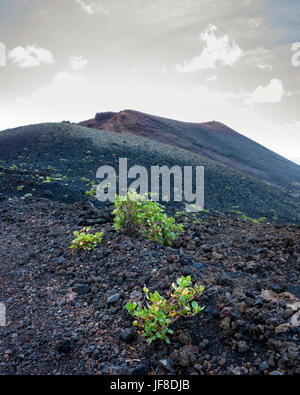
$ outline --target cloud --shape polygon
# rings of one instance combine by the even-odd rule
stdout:
[[[211,23],[206,30],[200,35],[201,40],[205,42],[205,45],[200,55],[189,60],[185,60],[183,65],[177,64],[176,67],[177,72],[181,73],[186,72],[193,72],[205,69],[215,69],[217,64],[232,66],[243,56],[243,51],[227,34],[218,38],[215,33],[219,29]]]
[[[283,84],[281,80],[277,79],[272,79],[267,86],[260,86],[256,88],[253,92],[249,94],[244,103],[252,105],[254,104],[269,103],[280,103],[285,95],[290,95],[290,92],[285,92]]]
[[[160,69],[162,70],[160,70],[162,74],[165,74],[167,71],[168,70],[166,65],[165,65]]]
[[[249,25],[253,28],[255,28],[259,27],[264,23],[264,19],[261,17],[253,17],[255,18],[250,18],[248,21]]]
[[[70,56],[68,59],[68,63],[71,68],[75,71],[79,70],[84,68],[88,63],[87,59],[86,59],[81,55],[77,56]]]
[[[257,104],[273,103],[273,104],[282,102],[283,98],[286,96],[291,96],[291,92],[285,91],[282,81],[278,79],[272,79],[268,85],[264,86],[259,86],[252,92],[243,91],[238,92],[230,91],[225,92],[219,91],[212,91],[204,86],[198,86],[197,91],[201,93],[204,97],[208,98],[208,96],[213,97],[215,101],[224,101],[222,100],[229,101],[227,100],[234,101],[238,100],[240,105],[244,104],[247,107]],[[210,102],[213,103],[213,100]]]
[[[271,71],[273,70],[273,66],[268,64],[260,64],[258,65],[259,69],[263,70],[262,71],[266,70]]]
[[[22,68],[25,68],[41,66],[43,64],[50,64],[54,63],[54,58],[52,54],[49,50],[37,47],[35,45],[31,46],[23,47],[19,46],[9,52],[8,57],[15,64]]]
[[[214,81],[218,79],[218,75],[216,74],[209,76],[206,78],[206,81]]]
[[[53,122],[71,118],[78,116],[82,118],[84,113],[83,107],[83,103],[87,102],[92,91],[92,86],[90,86],[88,78],[85,74],[78,72],[73,72],[61,71],[56,73],[50,83],[37,89],[33,94],[27,97],[20,97],[13,103],[11,115],[9,110],[7,110],[8,117],[12,115],[13,111],[19,111],[24,123],[29,124],[39,122]]]
[[[80,5],[81,9],[90,15],[95,15],[93,14],[100,13],[105,15],[109,15],[110,13],[110,9],[101,4],[102,3],[95,2],[88,4],[86,3],[82,0],[74,0],[75,2],[76,3]]]
[[[6,48],[4,43],[0,42],[0,67],[2,67],[6,66]]]

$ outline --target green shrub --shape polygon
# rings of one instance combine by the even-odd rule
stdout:
[[[88,196],[94,197],[96,194],[96,190],[94,186],[93,188],[92,188],[84,193]]]
[[[24,200],[33,196],[31,193],[28,193],[26,194],[20,198],[23,200]]]
[[[153,341],[160,339],[164,340],[168,343],[170,343],[169,334],[173,334],[173,331],[168,327],[172,324],[180,317],[189,317],[197,314],[204,309],[204,307],[200,307],[194,299],[197,296],[201,295],[203,288],[202,286],[196,287],[191,287],[191,276],[186,277],[182,276],[175,281],[177,282],[172,284],[173,289],[170,293],[170,297],[168,300],[159,295],[158,291],[149,294],[149,290],[144,286],[145,297],[148,302],[146,303],[146,307],[136,303],[127,303],[126,308],[130,315],[135,319],[133,325],[143,329],[142,335],[146,337],[149,344]]]
[[[77,237],[72,241],[70,248],[73,249],[77,249],[77,248],[85,250],[94,250],[102,241],[103,237],[103,233],[94,233],[96,234],[88,233],[91,229],[91,227],[87,227],[85,228],[84,228],[80,231],[75,231],[73,235]]]
[[[46,175],[46,179],[43,180],[42,183],[51,183],[51,177],[47,176]]]
[[[139,233],[144,237],[160,244],[170,244],[183,230],[183,225],[177,225],[173,217],[168,217],[160,204],[154,201],[146,199],[134,192],[130,192],[125,196],[116,196],[114,215],[115,215],[114,224],[115,229],[123,231],[129,234]]]

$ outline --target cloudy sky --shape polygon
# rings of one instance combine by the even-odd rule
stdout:
[[[222,122],[236,130],[288,158],[300,158],[300,0],[13,0],[0,0],[0,95],[0,130],[31,123],[68,120],[75,122],[92,118],[96,112],[132,109],[185,121],[200,122],[215,120]]]

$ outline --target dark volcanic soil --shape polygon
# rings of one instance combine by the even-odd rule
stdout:
[[[0,327],[0,374],[151,374],[170,373],[185,374],[299,374],[299,333],[300,287],[299,283],[300,243],[300,227],[259,224],[231,219],[224,215],[207,217],[199,223],[181,218],[185,225],[185,235],[168,248],[118,233],[113,228],[109,209],[98,211],[78,203],[68,205],[43,199],[28,198],[23,201],[0,201],[0,236],[1,254],[0,277],[0,299],[7,307],[7,327]],[[159,343],[147,347],[143,338],[132,330],[132,319],[123,308],[129,299],[139,300],[145,283],[150,289],[165,294],[171,284],[181,274],[191,274],[193,282],[205,285],[205,292],[198,302],[207,307],[197,317],[176,321],[171,345]],[[106,232],[102,245],[94,252],[73,252],[68,248],[79,225],[94,224],[94,229]],[[113,302],[108,298],[114,295]]]

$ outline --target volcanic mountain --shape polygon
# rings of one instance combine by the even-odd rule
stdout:
[[[299,199],[254,177],[202,154],[134,134],[92,129],[65,122],[30,125],[0,132],[0,301],[7,314],[7,327],[0,327],[0,375],[48,374],[105,375],[299,375],[299,300],[300,225]],[[98,183],[96,172],[101,165],[109,165],[118,170],[119,157],[128,159],[128,168],[137,164],[149,169],[152,165],[189,166],[203,165],[205,169],[205,210],[195,215],[186,213],[171,202],[165,207],[182,226],[183,232],[170,246],[162,246],[137,234],[127,234],[115,229],[112,204],[101,204],[91,195],[91,188]],[[149,346],[140,330],[132,326],[133,320],[126,308],[128,302],[143,303],[145,285],[152,295],[156,292],[170,301],[170,288],[182,276],[188,276],[194,285],[204,285],[204,292],[193,301],[206,308],[194,317],[181,316],[171,325],[170,345],[158,340]],[[69,249],[75,232],[84,226],[93,226],[92,232],[103,232],[103,241],[91,251]],[[269,220],[256,221],[262,215]],[[287,224],[270,223],[274,219]]]
[[[119,158],[128,158],[128,169],[135,165],[145,166],[150,176],[151,166],[157,165],[176,166],[205,166],[205,209],[212,213],[217,211],[224,213],[234,210],[256,219],[264,216],[271,222],[274,218],[280,222],[300,223],[299,199],[278,188],[266,184],[259,179],[239,170],[207,157],[206,155],[177,147],[173,144],[164,144],[159,141],[159,129],[163,137],[172,132],[159,121],[157,121],[160,128],[153,131],[157,139],[143,137],[132,134],[93,129],[66,122],[30,125],[0,132],[0,198],[12,199],[43,198],[69,203],[90,199],[90,190],[100,181],[96,179],[97,169],[103,165],[110,165],[118,172]],[[270,157],[274,157],[274,169],[278,160],[278,168],[287,170],[291,166],[291,180],[299,180],[299,165],[294,167],[287,161],[237,134],[236,141],[245,141],[256,146]],[[221,136],[225,140],[236,136],[235,132],[227,130],[227,134],[210,132],[219,136],[219,150],[221,151]],[[171,212],[180,208],[171,202],[166,207]],[[155,118],[145,116],[144,119],[152,125]],[[264,157],[258,156],[257,163],[264,162]],[[101,205],[93,197],[93,205]],[[176,133],[180,138],[180,130],[176,128]],[[173,126],[178,124],[174,121],[169,121]],[[140,117],[144,116],[136,113],[131,114]],[[224,141],[224,152],[228,155]],[[108,124],[104,127],[112,128]],[[184,143],[183,137],[179,140]],[[106,116],[109,120],[111,115]]]
[[[94,119],[81,122],[78,124],[92,128],[113,131],[120,133],[128,133],[153,139],[162,143],[179,147],[197,153],[242,172],[246,175],[251,175],[263,182],[283,189],[292,194],[300,196],[300,166],[286,159],[221,123],[215,121],[203,123],[194,123],[182,122],[130,110],[125,110],[117,113],[111,112],[97,113]]]

